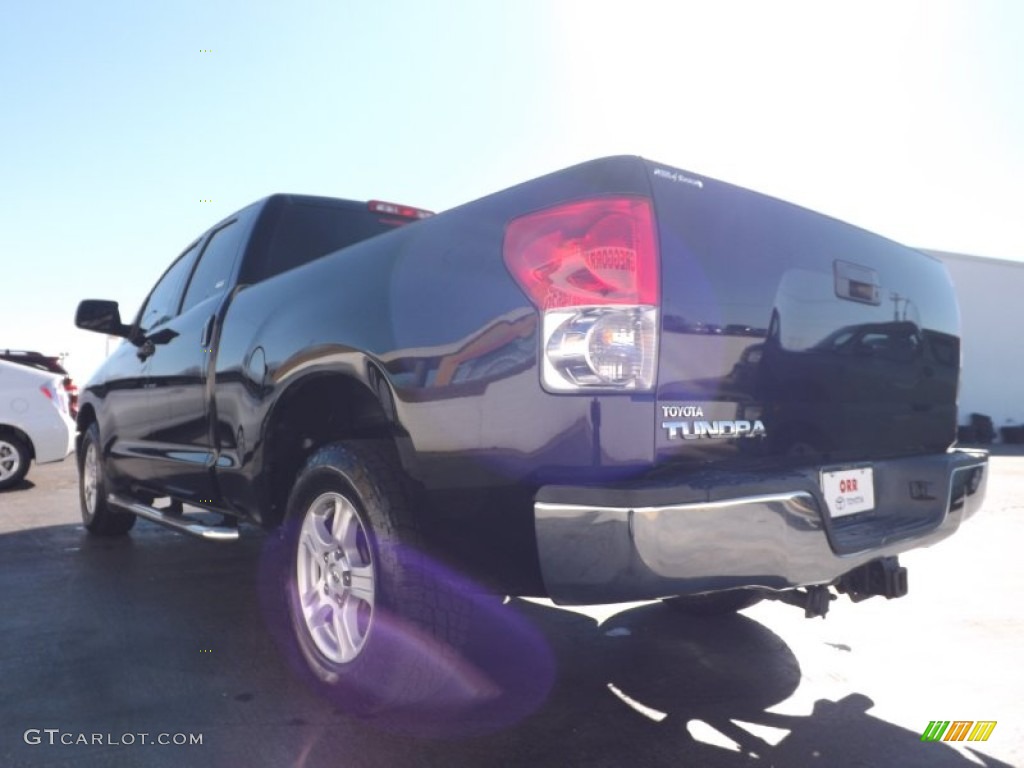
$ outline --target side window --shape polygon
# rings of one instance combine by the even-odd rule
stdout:
[[[153,289],[140,313],[139,327],[141,331],[148,332],[158,325],[176,316],[177,310],[184,286],[198,253],[197,244],[195,244],[181,255],[164,274]]]
[[[182,308],[183,313],[205,300],[226,292],[241,242],[243,228],[234,221],[214,232],[207,242],[188,287]]]
[[[865,333],[858,342],[859,349],[887,360],[898,362],[908,362],[917,356],[919,349],[919,342],[915,334],[910,333],[901,328],[890,330]]]

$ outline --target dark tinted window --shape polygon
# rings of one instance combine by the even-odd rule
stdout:
[[[229,282],[241,242],[243,228],[234,221],[215,232],[207,242],[188,287],[182,309],[183,313],[208,298],[221,294],[227,290]]]
[[[960,358],[959,339],[951,335],[928,331],[923,332],[928,341],[932,354],[938,364],[955,368],[959,366]]]
[[[265,278],[296,267],[339,249],[392,229],[405,222],[388,219],[364,209],[306,203],[293,203],[285,206],[280,214],[257,278]]]
[[[173,265],[168,269],[152,291],[141,312],[139,326],[142,331],[146,332],[177,315],[177,310],[185,284],[197,254],[197,246],[193,245],[175,261]]]
[[[912,360],[918,353],[919,343],[916,335],[907,329],[900,327],[868,332],[864,333],[858,341],[858,351],[874,355],[886,359],[899,362]]]

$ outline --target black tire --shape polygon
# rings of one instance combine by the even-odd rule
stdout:
[[[748,608],[764,599],[756,590],[737,589],[727,591],[667,598],[663,601],[675,610],[686,615],[706,617],[726,615]]]
[[[381,441],[346,441],[322,447],[309,458],[291,490],[283,532],[284,596],[290,631],[287,641],[297,646],[300,666],[310,673],[315,686],[342,710],[354,715],[421,709],[441,694],[469,635],[472,602],[429,559],[413,517],[413,493],[392,445]],[[308,600],[300,599],[301,588]]]
[[[0,481],[0,491],[19,484],[27,474],[31,458],[31,452],[29,444],[15,433],[6,432],[0,432],[0,473],[3,477]]]
[[[106,501],[107,493],[104,480],[102,454],[98,424],[92,423],[83,436],[78,458],[80,510],[84,526],[89,533],[100,536],[118,536],[126,534],[135,524],[136,516],[130,513],[111,508]],[[89,477],[94,477],[94,484],[90,486]]]

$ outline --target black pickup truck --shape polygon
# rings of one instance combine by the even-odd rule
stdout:
[[[161,277],[130,325],[110,301],[82,301],[75,324],[126,339],[89,382],[81,396],[77,450],[84,526],[95,535],[124,535],[139,516],[207,539],[232,540],[241,521],[272,529],[288,559],[279,579],[293,640],[317,680],[365,711],[429,701],[467,634],[472,600],[457,584],[476,583],[484,593],[548,596],[562,605],[664,598],[681,612],[722,613],[771,597],[823,616],[836,591],[854,598],[903,596],[908,582],[896,555],[950,536],[982,502],[987,476],[986,454],[954,449],[960,353],[958,308],[950,279],[938,260],[852,226],[761,194],[635,157],[612,157],[559,171],[440,214],[376,201],[364,203],[297,195],[272,195],[222,220],[189,245]],[[412,632],[446,650],[436,654],[413,654],[395,636]]]

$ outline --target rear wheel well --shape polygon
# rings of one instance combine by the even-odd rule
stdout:
[[[378,395],[362,382],[344,374],[315,374],[289,387],[272,411],[265,435],[266,453],[264,463],[265,488],[269,496],[269,506],[262,521],[266,527],[275,527],[282,522],[292,485],[310,455],[322,446],[342,440],[386,439],[396,444],[402,433],[389,414],[392,409],[389,401],[387,411]],[[387,387],[383,380],[379,386]]]
[[[30,438],[26,433],[14,426],[5,424],[0,424],[0,437],[6,435],[10,435],[17,438],[23,442],[28,446],[30,460],[35,460],[35,451],[34,446]]]

